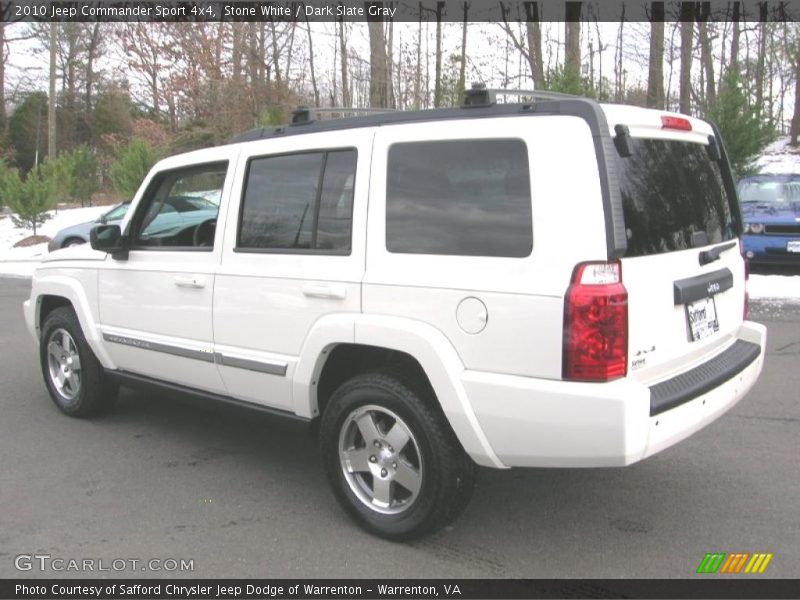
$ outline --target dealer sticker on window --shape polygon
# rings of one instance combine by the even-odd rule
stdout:
[[[691,341],[697,341],[713,334],[719,330],[719,325],[713,296],[687,304],[686,308],[691,338]]]
[[[800,253],[800,240],[792,240],[787,242],[787,252],[798,253]]]

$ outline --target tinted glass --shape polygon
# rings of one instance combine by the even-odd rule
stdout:
[[[329,153],[325,166],[317,224],[316,241],[316,248],[327,250],[339,250],[349,252],[351,243],[351,230],[354,187],[356,164],[356,153],[352,151]]]
[[[532,249],[532,218],[527,148],[523,141],[513,139],[469,140],[403,143],[392,145],[388,154],[386,243],[388,251],[399,253],[519,257],[529,256]]]
[[[350,248],[353,194],[356,164],[356,152],[351,150],[342,151],[296,154],[253,159],[250,163],[244,198],[238,247],[246,249],[307,249],[346,253]]]
[[[631,138],[631,157],[619,157],[619,177],[628,242],[627,256],[639,256],[688,249],[698,245],[717,243],[735,237],[735,229],[728,196],[724,187],[719,164],[711,159],[704,145],[680,141]]]
[[[106,221],[115,221],[122,220],[127,212],[130,205],[126,203],[116,207],[103,215]]]
[[[148,189],[147,207],[139,222],[135,245],[141,247],[166,247],[189,248],[198,247],[209,248],[213,247],[219,203],[226,176],[227,164],[214,164],[180,171],[169,172],[155,178],[153,194]],[[209,198],[216,198],[216,202],[210,201]]]

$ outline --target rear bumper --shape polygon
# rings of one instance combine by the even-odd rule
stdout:
[[[711,374],[694,373],[690,378],[696,384],[702,376],[714,386],[700,385],[669,407],[662,406],[651,416],[651,396],[655,397],[654,388],[628,379],[601,384],[552,381],[471,371],[465,371],[462,380],[479,422],[493,450],[505,466],[550,467],[579,467],[624,466],[646,458],[684,439],[716,419],[738,402],[753,386],[763,367],[766,329],[761,325],[746,321],[738,333],[738,340],[748,343],[742,349],[757,347],[758,352],[746,360],[740,356],[728,357],[733,366],[725,379],[719,376],[721,365],[714,371],[713,359],[686,374],[708,367]]]

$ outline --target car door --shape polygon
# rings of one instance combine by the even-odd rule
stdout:
[[[292,380],[294,368],[310,330],[328,314],[361,311],[361,280],[364,268],[366,210],[372,131],[366,130],[302,135],[251,143],[243,149],[234,189],[243,190],[232,200],[231,211],[239,215],[226,223],[226,241],[215,285],[214,300],[215,350],[224,384],[232,397],[292,411]]]
[[[214,361],[213,344],[212,303],[215,270],[221,256],[222,230],[215,225],[224,218],[232,178],[229,173],[235,164],[235,151],[194,154],[191,166],[168,160],[152,174],[125,225],[130,250],[126,260],[107,259],[99,273],[99,318],[109,353],[119,369],[151,378],[222,394],[225,390]]]

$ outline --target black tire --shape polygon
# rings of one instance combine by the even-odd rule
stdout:
[[[112,406],[118,394],[119,386],[110,380],[86,341],[77,317],[71,307],[58,307],[48,314],[43,324],[40,342],[40,361],[43,377],[53,402],[66,415],[78,418],[94,416],[107,410]],[[72,375],[78,374],[77,384],[68,384],[67,388],[60,389],[56,377],[51,374],[51,360],[60,365],[49,344],[65,339],[62,332],[66,332],[72,341],[60,344],[62,363],[77,356],[79,360],[79,370],[72,370]]]
[[[381,537],[395,541],[411,540],[434,532],[453,521],[466,507],[471,497],[475,480],[475,465],[464,451],[441,411],[435,407],[436,398],[427,398],[397,378],[383,373],[371,373],[357,376],[345,382],[334,392],[325,409],[320,426],[320,447],[324,469],[338,500],[349,514],[365,529]],[[409,505],[395,514],[386,514],[363,498],[370,495],[369,485],[375,486],[376,480],[368,470],[357,469],[362,475],[354,480],[354,473],[346,474],[343,460],[340,456],[340,446],[356,423],[351,415],[369,412],[375,416],[378,431],[385,439],[392,422],[389,416],[386,426],[381,425],[384,410],[399,417],[411,436],[404,452],[411,452],[409,465],[418,457],[420,485],[412,501],[404,500]],[[368,451],[371,455],[373,450],[358,424],[352,452]],[[397,483],[393,481],[387,485],[392,493],[414,495],[401,485],[398,492]],[[357,481],[367,481],[365,492],[360,491]],[[374,456],[370,456],[369,470],[375,468]]]

